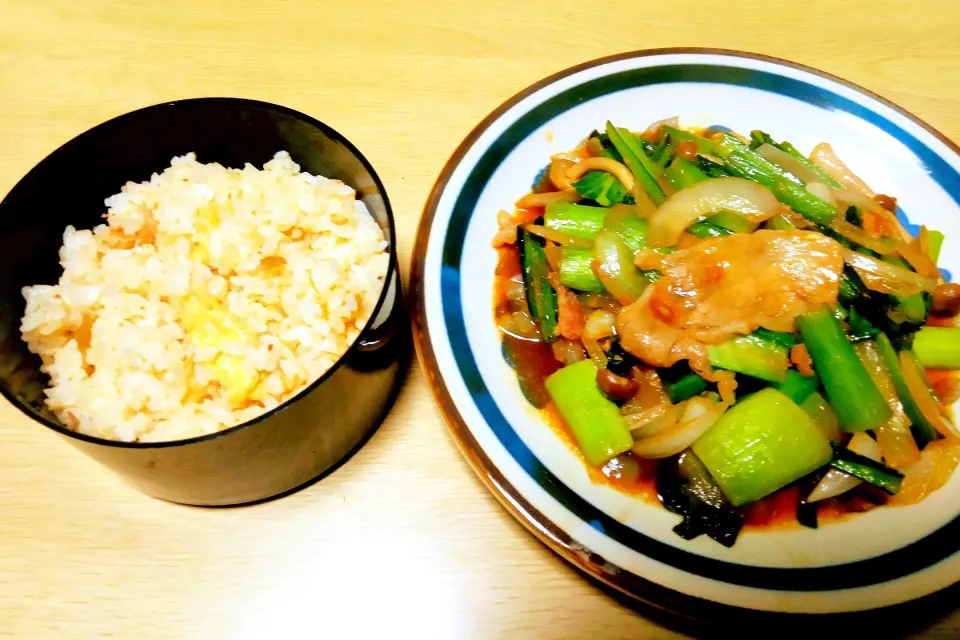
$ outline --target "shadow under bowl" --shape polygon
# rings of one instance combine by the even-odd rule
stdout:
[[[410,336],[398,271],[393,217],[384,187],[366,158],[339,133],[309,116],[269,103],[233,98],[200,98],[161,104],[122,115],[85,132],[53,152],[26,175],[0,203],[0,391],[15,406],[147,494],[169,501],[200,506],[230,506],[265,500],[300,488],[336,465],[364,442],[391,407],[410,357]],[[355,189],[382,230],[391,248],[388,273],[374,313],[356,341],[329,371],[287,402],[255,419],[214,434],[171,442],[127,443],[91,437],[65,428],[43,404],[48,377],[40,371],[40,358],[28,351],[18,330],[25,306],[21,291],[24,286],[56,283],[61,273],[58,254],[66,225],[86,230],[103,222],[104,200],[128,181],[143,182],[168,166],[172,157],[194,151],[199,161],[238,168],[247,163],[260,167],[281,149],[287,151],[303,171],[340,180]]]

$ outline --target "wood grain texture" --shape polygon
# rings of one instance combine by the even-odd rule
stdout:
[[[222,95],[256,98],[291,106],[327,122],[356,143],[380,172],[396,211],[400,259],[406,271],[419,214],[434,179],[460,140],[496,105],[545,75],[595,57],[639,48],[694,45],[755,51],[809,64],[854,81],[898,103],[955,139],[960,139],[960,43],[955,36],[960,7],[954,0],[905,2],[874,0],[716,3],[530,0],[431,0],[286,2],[281,0],[61,1],[3,0],[0,7],[0,193],[6,193],[44,154],[98,122],[135,108],[176,98]],[[361,453],[321,483],[280,501],[238,510],[200,510],[146,499],[5,403],[0,406],[0,637],[159,638],[423,637],[672,638],[697,631],[641,607],[628,607],[569,568],[510,518],[472,475],[452,442],[416,365],[393,413]],[[917,623],[912,633],[929,637],[960,637],[960,613]]]

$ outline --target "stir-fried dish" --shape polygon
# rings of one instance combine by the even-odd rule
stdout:
[[[960,368],[960,329],[953,326],[960,309],[960,285],[946,282],[937,264],[944,235],[924,227],[911,235],[897,218],[895,198],[874,192],[823,142],[808,156],[758,130],[746,137],[727,131],[681,129],[674,118],[635,133],[608,123],[570,152],[557,154],[512,212],[501,210],[493,243],[499,253],[494,304],[506,359],[516,371],[521,389],[582,455],[597,479],[638,495],[654,496],[684,519],[673,531],[688,540],[703,534],[731,546],[743,528],[789,521],[816,528],[821,521],[887,504],[912,504],[946,483],[960,459],[960,435],[946,406],[955,399],[952,371]]]

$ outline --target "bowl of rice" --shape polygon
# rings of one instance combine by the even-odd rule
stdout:
[[[89,130],[56,150],[26,175],[0,203],[0,390],[15,406],[149,495],[180,503],[211,506],[246,504],[289,493],[328,472],[364,443],[392,404],[409,356],[409,338],[397,267],[393,218],[383,185],[366,159],[339,133],[309,116],[269,103],[229,98],[204,98],[161,104],[123,115]]]

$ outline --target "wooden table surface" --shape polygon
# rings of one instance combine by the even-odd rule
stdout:
[[[7,192],[35,163],[68,139],[105,119],[136,108],[177,98],[224,95],[254,98],[286,105],[328,122],[360,147],[380,173],[396,210],[400,259],[406,274],[416,227],[428,190],[454,148],[479,120],[511,95],[545,75],[596,57],[639,48],[693,45],[747,50],[795,60],[840,75],[896,102],[960,141],[960,9],[955,0],[902,2],[894,0],[696,2],[692,1],[430,0],[285,2],[281,0],[68,1],[4,0],[0,5],[0,194]],[[0,408],[0,634],[25,638],[62,637],[174,638],[415,637],[671,638],[698,632],[647,609],[625,605],[581,576],[536,541],[486,491],[457,452],[416,364],[391,415],[364,449],[331,476],[298,494],[252,508],[205,511],[146,498],[4,402]],[[917,636],[960,637],[960,611],[913,624]]]

